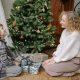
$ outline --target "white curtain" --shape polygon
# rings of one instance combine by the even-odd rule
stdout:
[[[5,37],[5,41],[6,41],[8,46],[12,46],[12,42],[11,38],[9,34],[9,32],[6,21],[4,12],[1,0],[0,1],[0,23],[3,24],[3,25],[7,32],[7,36]]]
[[[74,7],[78,4],[77,8],[76,6],[76,12],[78,9],[78,7],[80,11],[80,4],[77,3],[80,2],[80,0],[74,0]]]

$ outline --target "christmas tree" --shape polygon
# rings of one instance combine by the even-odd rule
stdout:
[[[51,11],[50,0],[15,0],[14,5],[13,3],[13,7],[11,11],[12,15],[11,13],[9,20],[8,18],[8,24],[11,36],[13,41],[13,46],[14,44],[15,49],[25,52],[30,53],[37,53],[42,52],[42,51],[46,46],[50,46],[50,47],[54,46],[54,34],[53,36],[55,29],[55,27],[51,25],[52,19],[52,15]]]

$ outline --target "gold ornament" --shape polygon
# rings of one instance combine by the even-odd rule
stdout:
[[[16,21],[13,21],[13,27],[17,26],[16,25]]]
[[[50,30],[52,25],[50,22],[47,27],[48,27],[47,30]]]
[[[37,33],[41,33],[40,32],[39,28],[38,30],[36,30]]]
[[[51,27],[53,25],[50,23],[49,22],[48,27]]]
[[[38,17],[41,19],[39,20],[44,20],[44,17],[42,16]]]
[[[13,28],[17,31],[20,30],[16,27]]]
[[[17,6],[16,9],[19,10],[20,8],[20,6]]]

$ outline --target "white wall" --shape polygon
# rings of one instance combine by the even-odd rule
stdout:
[[[9,18],[11,7],[12,9],[12,5],[15,0],[1,0],[3,5],[4,10],[6,18]],[[74,6],[80,1],[80,0],[74,0]],[[80,5],[79,6],[80,8]],[[77,8],[76,7],[76,9],[77,9]]]
[[[2,3],[4,10],[6,18],[9,18],[11,7],[12,9],[12,5],[14,1],[15,0],[1,0],[2,2]]]
[[[74,0],[74,8],[76,5],[80,0]],[[80,3],[77,8],[76,6],[76,11],[79,7],[80,9]]]

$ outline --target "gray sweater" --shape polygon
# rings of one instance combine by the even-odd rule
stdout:
[[[9,52],[5,42],[6,41],[0,40],[0,78],[7,76],[6,75],[6,66],[8,62],[8,57],[10,52]],[[11,54],[10,57],[12,58]],[[8,54],[8,55],[7,56],[7,54]]]

